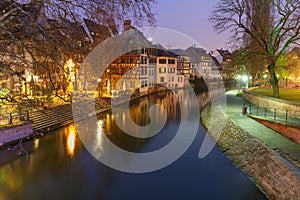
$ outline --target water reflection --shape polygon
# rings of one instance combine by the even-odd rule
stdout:
[[[39,146],[40,139],[38,138],[33,140],[34,146],[34,150],[36,150],[40,147]]]
[[[125,200],[130,199],[202,199],[265,199],[260,192],[246,176],[233,166],[216,147],[206,159],[199,160],[197,155],[204,133],[200,132],[189,150],[178,161],[166,168],[152,173],[142,174],[132,174],[122,173],[108,168],[98,162],[89,154],[80,141],[75,126],[72,124],[61,129],[57,129],[50,134],[36,140],[24,143],[24,147],[29,152],[30,158],[23,156],[17,156],[14,151],[0,150],[0,159],[7,162],[0,162],[0,199],[26,199],[30,200],[41,199],[104,199],[108,200],[121,199]],[[135,152],[147,152],[159,149],[171,141],[178,127],[180,112],[185,116],[186,110],[180,111],[180,106],[176,103],[181,97],[188,106],[196,103],[184,98],[186,92],[178,91],[177,95],[166,93],[161,93],[141,99],[131,105],[130,112],[135,122],[142,125],[149,123],[149,108],[155,104],[162,104],[169,115],[163,131],[151,138],[140,139],[129,136],[116,127],[113,116],[109,113],[98,114],[98,122],[91,125],[89,119],[82,121],[87,131],[92,132],[95,143],[95,148],[106,150],[106,137],[122,148]],[[161,109],[157,109],[153,120],[160,120]],[[199,98],[201,104],[204,98],[208,98],[207,94]],[[127,120],[123,115],[119,114],[125,124]]]
[[[103,126],[103,120],[100,119],[97,123],[97,136],[96,145],[99,149],[101,153],[103,150],[103,133],[104,135]]]
[[[65,129],[65,134],[67,138],[66,143],[66,150],[67,154],[71,157],[73,157],[75,150],[76,138],[75,131],[75,127],[73,124],[69,126]]]

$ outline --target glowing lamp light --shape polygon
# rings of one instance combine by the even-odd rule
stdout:
[[[266,79],[267,78],[267,74],[266,74],[262,76],[264,77],[262,78]]]
[[[38,82],[39,78],[37,75],[33,75],[33,77],[32,77],[35,82]]]
[[[66,64],[69,68],[71,70],[74,66],[75,68],[75,65],[72,59],[69,59],[66,63]]]
[[[32,77],[32,76],[28,74],[26,77],[26,81],[29,82],[31,81]]]
[[[237,78],[239,80],[242,78],[241,75],[238,75]]]
[[[245,82],[248,80],[248,76],[244,75],[242,77],[242,81]]]

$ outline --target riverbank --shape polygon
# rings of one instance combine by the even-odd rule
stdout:
[[[31,121],[27,121],[25,122],[21,122],[17,124],[0,127],[0,147],[6,145],[12,144],[17,142],[25,138],[29,137],[32,133],[33,132],[32,127],[32,123]]]
[[[217,142],[217,146],[223,151],[225,155],[229,157],[235,165],[242,169],[254,182],[266,195],[270,199],[300,199],[300,184],[296,176],[291,169],[286,166],[275,151],[271,150],[268,146],[253,136],[236,124],[231,120],[227,118],[225,113],[220,109],[211,110],[208,105],[201,113],[201,122],[204,127],[209,127],[211,116],[217,117],[216,121],[225,123],[214,124],[213,126],[221,126],[222,134],[213,132],[207,133]],[[215,112],[218,114],[213,114]]]

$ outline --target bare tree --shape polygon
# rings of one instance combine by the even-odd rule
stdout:
[[[69,69],[65,67],[65,63],[72,58],[76,63],[80,63],[91,50],[95,46],[106,38],[118,33],[121,25],[125,19],[131,19],[134,25],[139,26],[146,23],[151,25],[155,25],[155,20],[152,8],[156,0],[146,0],[142,1],[138,0],[74,0],[70,1],[60,0],[3,0],[0,4],[0,74],[4,77],[10,77],[10,82],[14,85],[15,91],[5,95],[0,95],[0,104],[5,105],[23,106],[35,108],[40,105],[42,105],[40,101],[51,101],[53,95],[66,100],[58,91],[65,89],[65,85],[68,80]],[[95,30],[89,34],[84,30],[87,23]],[[31,94],[28,93],[28,88],[30,88]],[[38,78],[32,75],[38,75]]]
[[[267,66],[270,77],[270,82],[273,89],[273,96],[279,98],[278,80],[275,72],[276,66],[276,62],[289,46],[294,44],[299,45],[300,37],[300,4],[299,0],[220,0],[209,19],[212,23],[215,30],[222,32],[230,30],[233,33],[234,43],[248,49],[247,54],[244,55],[250,56],[254,55],[262,57],[267,61]],[[250,42],[245,42],[245,37],[250,38]],[[263,12],[268,8],[268,12]]]

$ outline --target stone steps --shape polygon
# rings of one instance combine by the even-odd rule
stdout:
[[[94,103],[90,103],[90,104],[86,102],[82,105],[86,106],[81,108],[79,107],[76,108],[76,112],[72,113],[72,106],[71,104],[67,104],[54,107],[44,110],[38,111],[31,113],[30,112],[29,118],[33,123],[33,130],[39,132],[44,132],[55,129],[73,122],[75,117],[75,120],[81,120],[85,118],[96,114],[103,111],[107,110],[109,107],[107,100],[100,99],[96,99]],[[80,107],[80,102],[79,105]]]

